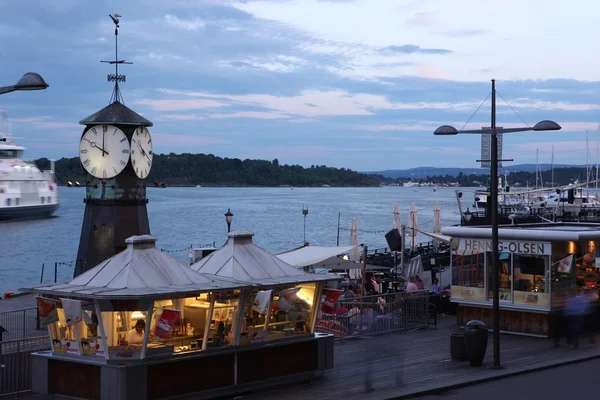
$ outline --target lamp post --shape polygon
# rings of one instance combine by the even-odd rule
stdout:
[[[30,72],[23,75],[15,85],[0,87],[0,95],[8,93],[15,91],[24,91],[39,90],[43,90],[49,87],[49,86],[39,74]]]
[[[500,360],[499,311],[498,260],[498,164],[497,133],[508,133],[528,131],[547,131],[560,130],[561,126],[553,121],[546,120],[539,122],[534,127],[504,128],[500,128],[496,127],[496,99],[495,80],[492,78],[491,109],[491,127],[477,130],[464,130],[458,131],[455,127],[448,125],[441,126],[434,131],[434,135],[478,134],[486,134],[491,135],[491,160],[480,160],[483,161],[490,161],[490,179],[491,183],[490,188],[491,205],[492,245],[492,279],[493,301],[493,368],[501,368]]]
[[[472,217],[472,213],[467,206],[467,210],[466,210],[463,215],[465,223],[468,224],[470,221]]]
[[[231,212],[229,208],[228,208],[227,212],[224,214],[226,221],[228,229],[228,233],[230,233],[231,226],[233,214]]]
[[[306,245],[306,238],[305,234],[306,228],[306,218],[308,214],[308,207],[304,207],[304,204],[303,206],[302,213],[304,217],[303,237],[303,244]]]

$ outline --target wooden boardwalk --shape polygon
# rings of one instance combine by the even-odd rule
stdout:
[[[333,370],[326,371],[312,382],[239,396],[240,399],[275,399],[286,398],[314,400],[319,399],[337,399],[352,400],[389,399],[414,396],[421,392],[517,373],[600,356],[600,348],[583,338],[579,350],[569,350],[563,341],[560,348],[553,348],[549,339],[501,334],[501,361],[504,369],[499,370],[487,368],[492,362],[492,338],[490,334],[486,357],[482,367],[470,367],[467,361],[451,361],[449,353],[449,334],[456,329],[456,319],[453,315],[440,318],[437,328],[352,340],[336,343],[334,356],[335,366]],[[370,374],[374,391],[366,393],[364,381]],[[21,399],[48,399],[52,396],[21,395]]]
[[[367,339],[361,339],[335,344],[335,369],[325,372],[314,382],[251,395],[242,396],[246,399],[277,399],[281,398],[308,399],[388,399],[413,395],[419,392],[514,373],[600,355],[600,350],[586,340],[582,342],[579,350],[570,350],[562,343],[563,347],[553,348],[549,339],[545,339],[511,335],[501,335],[501,362],[504,369],[500,370],[487,368],[492,362],[492,338],[490,334],[486,358],[482,367],[471,367],[467,361],[451,361],[449,353],[449,334],[456,328],[455,317],[449,316],[441,319],[437,329],[424,330]],[[374,392],[365,392],[365,379],[370,371]],[[397,378],[402,381],[399,385]]]

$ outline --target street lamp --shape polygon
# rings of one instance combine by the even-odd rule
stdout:
[[[448,125],[441,126],[434,131],[434,135],[478,134],[487,134],[491,135],[491,148],[490,183],[492,238],[492,279],[493,301],[493,351],[494,353],[493,368],[501,368],[500,362],[499,309],[498,260],[498,188],[497,184],[498,180],[498,161],[497,138],[497,133],[508,133],[528,131],[547,131],[560,130],[561,126],[553,121],[546,120],[539,122],[534,127],[504,128],[496,128],[496,99],[495,80],[492,78],[491,109],[491,127],[477,130],[457,130],[455,127]]]
[[[306,234],[305,236],[306,228],[306,218],[308,214],[308,207],[305,208],[303,204],[303,206],[302,213],[304,217],[303,237],[303,242],[305,246],[306,244]]]
[[[464,219],[467,224],[469,223],[472,217],[472,212],[471,212],[468,207],[467,209],[464,213]]]
[[[39,74],[30,72],[23,75],[15,85],[0,87],[0,95],[11,92],[16,91],[43,90],[49,87],[49,86]]]
[[[233,215],[231,212],[229,208],[228,207],[228,211],[224,214],[226,221],[228,229],[228,233],[230,233],[230,231],[232,220]]]

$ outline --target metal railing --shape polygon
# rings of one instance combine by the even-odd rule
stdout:
[[[371,296],[359,297],[352,300],[339,300],[334,307],[334,313],[330,314],[320,312],[315,329],[317,332],[330,333],[340,340],[351,338],[382,335],[419,329],[429,328],[432,318],[436,318],[435,314],[430,314],[429,295],[428,291],[390,293]]]
[[[38,337],[6,341],[0,342],[0,397],[12,395],[16,395],[20,393],[31,391],[32,384],[31,369],[31,353],[39,351],[51,350],[48,336],[40,336]]]
[[[4,312],[0,313],[0,324],[6,331],[2,334],[0,334],[0,341],[5,340],[14,340],[37,336],[40,336],[40,325],[37,307],[32,307],[18,310]]]

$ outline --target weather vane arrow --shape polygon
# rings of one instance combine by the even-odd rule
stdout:
[[[109,16],[115,25],[115,57],[114,61],[101,61],[101,62],[115,65],[115,74],[109,74],[106,79],[110,82],[114,82],[115,84],[111,98],[110,103],[117,102],[124,103],[123,98],[120,92],[119,82],[126,82],[126,75],[122,74],[119,74],[118,68],[119,64],[132,64],[132,62],[127,62],[124,60],[118,60],[118,32],[121,15],[117,13],[112,13],[114,14],[109,14]]]

